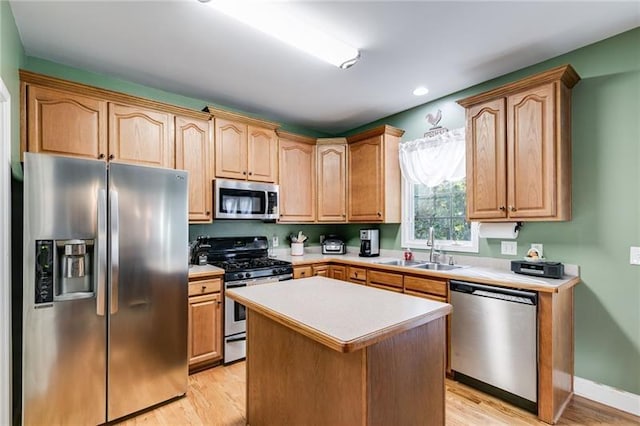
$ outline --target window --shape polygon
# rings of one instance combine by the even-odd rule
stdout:
[[[434,227],[435,248],[448,251],[471,252],[478,252],[478,242],[477,223],[467,222],[465,217],[466,205],[466,184],[464,179],[454,182],[446,181],[434,187],[429,187],[422,184],[412,184],[403,180],[403,206],[402,245],[406,247],[428,249],[427,241],[430,227]]]
[[[399,148],[399,156],[403,179],[402,202],[403,217],[402,224],[402,246],[406,247],[426,249],[430,226],[434,228],[434,248],[449,251],[478,252],[478,239],[477,224],[465,221],[466,210],[465,155],[465,134],[464,127],[440,133],[434,137],[401,142]]]

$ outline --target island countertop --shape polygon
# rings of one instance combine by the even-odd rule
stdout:
[[[453,308],[448,304],[345,282],[323,277],[318,276],[276,283],[252,286],[228,290],[226,295],[253,310],[328,347],[340,352],[352,352],[373,344],[405,331],[427,323],[450,313]]]

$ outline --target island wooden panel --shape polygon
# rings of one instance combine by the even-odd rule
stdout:
[[[440,318],[357,351],[346,353],[335,351],[250,309],[248,314],[247,365],[247,423],[254,425],[312,424],[325,425],[369,425],[422,424],[429,418],[429,424],[444,425],[444,318]],[[293,374],[283,373],[283,365]]]

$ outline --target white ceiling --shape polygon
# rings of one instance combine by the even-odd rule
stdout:
[[[587,1],[503,2],[467,1],[291,1],[274,3],[273,7],[282,9],[360,49],[362,59],[350,69],[341,70],[309,56],[215,12],[209,5],[195,0],[156,1],[51,1],[11,0],[11,5],[26,54],[234,108],[273,120],[332,134],[344,131],[617,34],[640,25],[640,1]],[[421,98],[411,94],[417,85],[427,85],[431,93]]]

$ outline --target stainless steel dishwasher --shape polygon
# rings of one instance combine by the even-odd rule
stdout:
[[[450,280],[450,299],[453,309],[451,320],[451,365],[455,379],[492,394],[533,412],[537,410],[537,293],[452,280]]]

